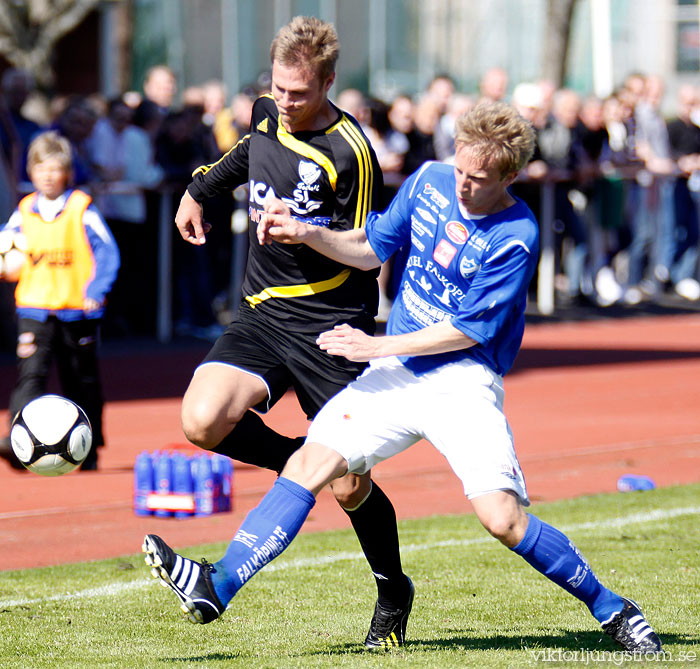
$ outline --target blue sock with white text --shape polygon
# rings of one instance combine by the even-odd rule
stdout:
[[[297,534],[315,503],[315,497],[309,490],[288,479],[280,477],[257,506],[249,512],[228,547],[224,556],[214,564],[215,570],[211,573],[214,589],[222,604],[226,606],[241,587],[259,570],[285,550]]]
[[[601,623],[607,622],[624,607],[622,598],[602,585],[585,559],[574,545],[563,533],[532,515],[528,514],[529,522],[524,538],[512,550],[521,556],[533,567],[552,581],[586,604],[594,617]]]

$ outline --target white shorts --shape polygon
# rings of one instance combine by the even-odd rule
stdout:
[[[372,360],[370,366],[360,377],[331,399],[320,411],[310,426],[306,441],[322,444],[336,451],[347,460],[349,472],[361,474],[424,438],[434,445],[446,459],[463,484],[465,495],[470,498],[499,490],[510,490],[517,494],[523,504],[529,505],[525,482],[514,448],[512,434],[503,411],[504,395],[502,377],[479,363],[469,360],[447,364],[421,376],[416,376],[395,357]]]

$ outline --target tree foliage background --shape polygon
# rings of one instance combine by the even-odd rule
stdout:
[[[100,0],[1,0],[0,5],[0,52],[12,66],[27,70],[33,73],[40,87],[50,89],[54,80],[54,72],[52,66],[52,54],[55,46],[61,38],[76,28],[91,11],[99,4]]]
[[[38,86],[45,90],[51,90],[55,81],[52,58],[57,43],[66,35],[75,29],[103,0],[0,0],[0,53],[12,66],[30,71],[35,76]],[[566,77],[568,52],[572,20],[577,0],[546,0],[545,41],[541,64],[541,76],[561,87]],[[124,87],[131,79],[131,26],[127,25],[133,17],[133,0],[121,0],[117,3],[119,18],[117,28],[119,53],[116,57],[119,83]]]

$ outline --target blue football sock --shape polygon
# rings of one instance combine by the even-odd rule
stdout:
[[[624,607],[622,598],[602,585],[585,559],[574,545],[562,532],[533,516],[528,514],[529,522],[524,538],[512,550],[523,558],[538,571],[586,604],[594,617],[601,623],[607,622]]]
[[[315,502],[315,497],[310,491],[288,479],[280,477],[258,505],[248,514],[229,545],[223,558],[214,564],[215,570],[212,574],[213,589],[225,607],[241,587],[258,571],[281,553],[291,542],[303,524]]]

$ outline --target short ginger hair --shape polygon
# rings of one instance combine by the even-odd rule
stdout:
[[[455,144],[458,149],[461,145],[467,147],[486,162],[497,167],[503,177],[514,172],[518,172],[527,164],[535,150],[535,132],[531,124],[520,115],[515,108],[505,102],[482,102],[458,118],[456,122]]]

